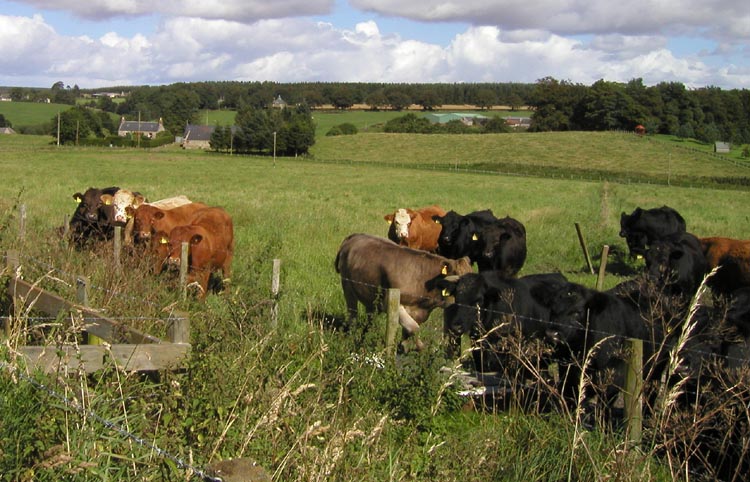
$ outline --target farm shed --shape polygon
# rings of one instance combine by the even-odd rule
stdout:
[[[210,140],[216,126],[188,124],[185,129],[181,144],[182,147],[186,149],[210,149]]]
[[[505,118],[506,125],[512,128],[529,128],[531,124],[531,117],[509,117],[511,116]]]
[[[120,125],[118,129],[118,136],[124,137],[130,134],[134,134],[139,133],[144,136],[149,138],[153,138],[160,132],[165,130],[161,117],[157,122],[127,121],[122,116]]]
[[[729,153],[730,151],[730,143],[721,141],[716,141],[715,144],[714,148],[714,152],[719,153]]]
[[[458,120],[467,125],[471,125],[480,124],[489,120],[489,117],[480,114],[462,113],[432,113],[424,115],[432,124],[444,124],[453,121]]]
[[[10,127],[0,127],[0,134],[16,134],[16,132]]]

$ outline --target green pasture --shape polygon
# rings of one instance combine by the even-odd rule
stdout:
[[[573,443],[573,425],[557,419],[462,412],[433,371],[379,371],[350,353],[382,349],[382,317],[363,346],[347,334],[327,330],[321,313],[343,316],[345,307],[333,261],[340,243],[349,233],[387,234],[384,215],[398,208],[437,204],[460,213],[489,208],[498,216],[512,215],[527,229],[528,259],[520,275],[559,271],[575,281],[594,286],[595,278],[587,269],[574,225],[579,222],[596,267],[604,244],[612,249],[606,286],[625,280],[638,266],[623,257],[625,242],[618,236],[620,213],[640,207],[672,206],[686,218],[688,230],[699,236],[750,237],[749,191],[501,175],[443,169],[428,169],[429,165],[471,167],[504,161],[618,173],[636,169],[657,176],[748,176],[748,171],[709,157],[679,154],[666,143],[617,134],[552,133],[531,135],[463,136],[417,136],[374,134],[319,139],[310,158],[277,158],[221,155],[169,147],[147,150],[54,147],[46,137],[0,137],[0,247],[21,251],[24,276],[65,297],[75,297],[74,274],[85,274],[92,281],[91,304],[141,330],[163,337],[166,327],[157,319],[176,306],[191,313],[193,356],[186,373],[166,375],[156,384],[134,377],[116,381],[105,375],[85,387],[94,393],[90,408],[121,419],[128,414],[132,429],[168,451],[188,455],[199,466],[223,459],[249,455],[275,474],[274,480],[477,480],[482,477],[512,480],[565,480],[572,466],[578,480],[600,480],[615,475],[624,480],[672,480],[646,452],[624,461],[617,436],[605,441],[595,434]],[[185,193],[193,200],[224,207],[233,217],[236,247],[231,281],[224,293],[209,295],[206,303],[182,299],[170,277],[147,274],[141,257],[128,255],[120,269],[113,267],[109,250],[77,252],[59,239],[59,228],[74,209],[73,193],[113,185],[139,191],[153,200]],[[107,454],[99,457],[99,478],[153,480],[167,472],[177,481],[179,471],[117,441],[108,441]],[[85,461],[111,434],[98,426],[69,440],[74,460]],[[54,445],[58,434],[50,417],[62,418],[58,410],[35,412],[36,445]],[[273,258],[282,260],[278,326],[271,325],[268,306]],[[421,334],[433,349],[420,360],[429,365],[440,349],[441,313],[436,310]],[[21,480],[25,461],[9,463],[0,450],[1,467]],[[316,113],[316,122],[336,123],[350,116]],[[18,237],[20,204],[27,210],[25,237]],[[133,397],[127,413],[111,397]],[[49,467],[38,477],[62,474]],[[15,408],[33,395],[16,396]],[[357,122],[365,122],[369,113],[359,113]],[[150,423],[156,413],[163,425]],[[612,465],[628,472],[610,473]]]
[[[34,125],[38,125],[51,122],[57,115],[60,112],[70,109],[71,105],[47,103],[15,102],[0,102],[0,113],[16,127]]]

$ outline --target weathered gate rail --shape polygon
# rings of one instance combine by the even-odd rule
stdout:
[[[6,290],[14,303],[20,302],[37,310],[55,317],[62,313],[80,317],[84,323],[83,329],[90,339],[94,337],[103,340],[104,344],[88,345],[70,344],[43,346],[20,346],[16,349],[25,357],[30,367],[38,367],[46,372],[55,372],[61,369],[80,370],[90,373],[112,365],[127,371],[149,371],[181,368],[190,353],[190,320],[184,313],[176,312],[168,317],[167,341],[126,326],[81,303],[70,302],[20,278],[17,274],[20,264],[18,252],[8,251],[6,260],[11,274]]]

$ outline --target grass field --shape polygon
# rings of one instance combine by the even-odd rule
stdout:
[[[441,317],[438,310],[426,324],[423,335],[433,349],[413,358],[412,370],[375,368],[350,353],[370,354],[383,347],[380,328],[361,345],[346,334],[326,330],[318,313],[344,315],[344,302],[333,261],[341,239],[355,231],[383,235],[388,231],[383,216],[399,207],[417,207],[435,203],[461,213],[490,207],[497,216],[512,215],[526,225],[529,254],[521,275],[559,270],[571,279],[592,286],[595,280],[586,267],[573,224],[580,223],[594,259],[606,243],[613,252],[607,287],[623,279],[623,240],[618,236],[620,213],[640,207],[673,206],[687,219],[688,230],[700,236],[748,237],[750,190],[727,190],[531,177],[421,169],[423,164],[475,166],[511,159],[517,163],[595,169],[614,173],[641,170],[655,176],[746,176],[747,172],[709,156],[698,157],[657,141],[618,134],[551,134],[435,137],[371,134],[318,140],[311,159],[226,156],[167,147],[152,150],[60,148],[49,145],[50,138],[21,136],[0,138],[0,213],[4,213],[0,246],[22,251],[25,277],[67,297],[75,297],[74,274],[86,274],[92,281],[91,303],[137,328],[162,337],[166,328],[159,318],[174,305],[191,312],[193,357],[185,373],[164,374],[155,381],[124,374],[54,382],[60,390],[85,391],[91,410],[129,425],[130,430],[201,467],[218,460],[243,456],[255,458],[279,480],[480,480],[565,480],[571,465],[579,481],[617,476],[621,480],[672,480],[671,474],[646,452],[619,451],[621,439],[590,433],[582,447],[566,418],[460,412],[460,400],[448,393],[433,368],[438,361]],[[183,301],[170,281],[144,274],[139,259],[130,259],[120,272],[113,269],[106,253],[75,252],[61,244],[55,230],[74,209],[73,192],[111,185],[137,190],[153,200],[178,194],[226,209],[234,219],[236,245],[232,281],[225,293],[209,296],[206,302]],[[182,480],[179,469],[113,436],[105,427],[90,425],[0,377],[0,385],[16,394],[7,419],[38,430],[12,432],[15,445],[39,447],[12,459],[9,447],[0,452],[0,465],[11,478],[23,479],[32,465],[40,479],[68,476],[125,480]],[[271,327],[268,306],[273,258],[282,260],[279,327]],[[27,237],[17,239],[17,202],[27,206]],[[67,463],[43,465],[52,446],[69,455]],[[56,421],[71,416],[68,427]]]

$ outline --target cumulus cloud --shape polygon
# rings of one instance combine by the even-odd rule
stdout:
[[[223,19],[244,22],[252,22],[260,19],[290,17],[325,14],[331,11],[335,0],[286,0],[278,1],[256,0],[162,0],[156,1],[148,0],[91,0],[83,2],[79,0],[17,0],[17,2],[43,9],[69,12],[79,17],[93,20],[117,17],[131,17],[157,14],[167,16],[183,16],[210,19]]]
[[[627,2],[619,0],[570,0],[563,2],[556,0],[423,0],[416,2],[405,2],[401,0],[348,0],[357,8],[387,16],[408,18],[416,21],[439,22],[465,22],[475,25],[494,25],[506,30],[540,29],[559,34],[619,33],[626,34],[662,33],[666,31],[704,31],[706,25],[716,26],[717,31],[730,27],[741,34],[748,35],[750,15],[745,0],[668,0],[657,2],[650,0],[632,0]]]
[[[602,35],[581,40],[533,29],[509,31],[496,26],[470,27],[455,35],[446,46],[383,32],[375,21],[369,20],[344,30],[327,23],[300,18],[263,20],[251,23],[182,17],[164,19],[153,33],[126,36],[111,31],[97,38],[64,36],[58,33],[39,16],[27,17],[0,16],[0,50],[5,53],[0,59],[0,85],[51,85],[58,80],[85,88],[131,84],[135,85],[218,80],[298,82],[303,81],[389,82],[533,82],[547,76],[589,84],[601,79],[624,82],[640,76],[648,85],[664,80],[675,80],[691,86],[712,85],[750,88],[750,77],[745,67],[712,68],[701,60],[675,57],[666,47],[665,37]]]

